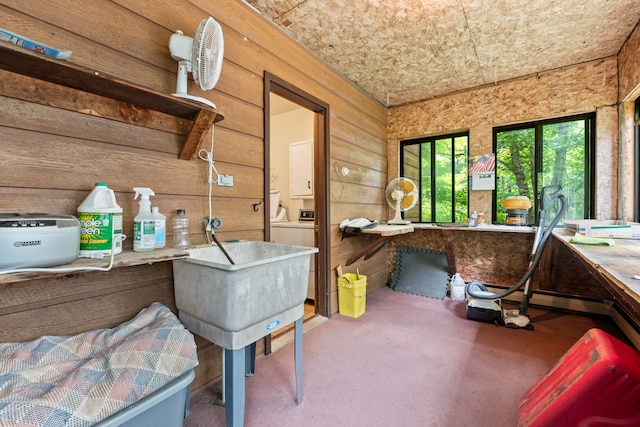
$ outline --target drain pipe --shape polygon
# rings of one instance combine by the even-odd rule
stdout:
[[[205,226],[206,234],[208,240],[209,236],[209,232],[213,241],[211,242],[212,246],[214,241],[217,246],[218,246],[228,260],[233,266],[235,263],[219,241],[215,235],[215,229],[219,228],[222,224],[221,220],[217,218],[213,217],[206,217],[203,219],[203,223]]]

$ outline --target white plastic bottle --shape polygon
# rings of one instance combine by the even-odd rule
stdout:
[[[101,258],[109,256],[118,254],[122,252],[122,242],[123,238],[122,231],[123,224],[122,217],[123,209],[117,204],[114,192],[103,182],[97,182],[94,188],[77,209],[78,218],[81,224],[81,231],[79,257],[86,258]]]
[[[133,230],[134,236],[133,249],[138,252],[151,251],[155,249],[155,227],[156,219],[152,213],[151,208],[150,199],[149,197],[156,194],[149,188],[138,187],[134,187],[135,194],[134,199],[137,199],[138,195],[140,195],[141,199],[139,203],[140,208],[138,214],[134,219]]]
[[[190,221],[186,214],[185,209],[178,209],[176,215],[172,218],[173,234],[173,244],[174,248],[179,249],[187,249],[191,247],[190,240]]]
[[[460,301],[465,299],[466,289],[466,285],[459,273],[455,273],[451,281],[451,285],[450,296],[452,300]]]
[[[166,217],[159,213],[159,208],[155,205],[152,209],[152,213],[155,219],[155,249],[165,248],[166,243]]]

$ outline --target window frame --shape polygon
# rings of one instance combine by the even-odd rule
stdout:
[[[542,130],[544,126],[581,120],[585,120],[585,160],[584,181],[586,186],[584,204],[584,219],[594,218],[595,214],[595,154],[596,132],[596,112],[581,114],[508,125],[493,128],[493,139],[492,143],[493,151],[496,155],[496,173],[495,177],[496,183],[495,188],[492,192],[492,222],[497,225],[497,204],[502,202],[497,200],[498,187],[497,182],[499,178],[497,164],[498,160],[497,153],[497,137],[500,132],[528,129],[534,128],[534,176],[532,176],[532,185],[536,194],[532,203],[532,207],[537,225],[539,218],[539,198],[541,188],[538,188],[538,175],[542,170],[542,154],[543,134]]]
[[[451,147],[450,157],[451,161],[451,174],[455,178],[456,163],[455,158],[455,139],[462,137],[466,137],[466,156],[465,169],[467,176],[465,183],[467,190],[466,210],[468,218],[469,212],[469,200],[470,188],[468,176],[468,169],[470,142],[469,130],[454,132],[430,136],[401,140],[399,146],[399,176],[403,177],[405,173],[404,168],[405,168],[404,157],[405,152],[404,148],[409,145],[422,145],[426,143],[431,144],[431,172],[432,176],[430,190],[433,195],[437,182],[434,168],[436,165],[435,159],[436,153],[435,146],[436,142],[445,139],[451,139],[453,143]],[[436,209],[436,205],[437,201],[435,197],[431,197],[431,203],[432,221],[422,221],[422,193],[420,190],[423,177],[423,172],[421,167],[419,167],[419,180],[416,184],[419,190],[419,195],[417,204],[419,223],[447,223],[447,222],[437,220]],[[455,179],[452,183],[451,206],[451,217],[448,223],[454,223],[456,214],[455,204],[456,198],[455,183]]]

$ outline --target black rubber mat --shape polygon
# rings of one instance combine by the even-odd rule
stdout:
[[[391,288],[397,291],[405,293],[419,295],[443,300],[446,295],[448,287],[448,274],[446,254],[442,252],[407,246],[398,246],[396,265],[392,275]]]

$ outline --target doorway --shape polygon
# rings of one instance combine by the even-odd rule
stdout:
[[[329,169],[329,105],[313,96],[266,71],[264,77],[264,135],[265,141],[264,166],[265,222],[265,241],[271,241],[271,223],[270,219],[271,203],[270,198],[272,173],[271,162],[271,125],[272,95],[276,95],[281,98],[313,113],[312,121],[313,159],[313,190],[312,203],[314,215],[313,227],[315,244],[319,251],[316,256],[314,302],[314,309],[315,313],[328,318],[331,312],[330,308],[329,289],[330,266],[329,256],[330,242],[328,230],[329,218]],[[298,219],[298,212],[289,212],[290,219]]]

